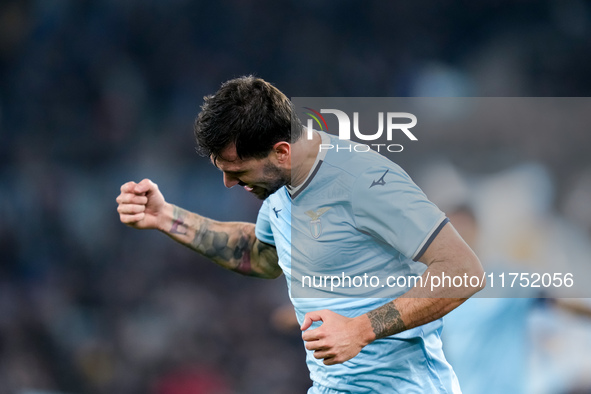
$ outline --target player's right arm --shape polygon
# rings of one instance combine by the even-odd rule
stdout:
[[[131,227],[139,229],[157,229],[166,234],[176,241],[190,248],[208,258],[224,268],[246,275],[267,278],[277,278],[281,273],[275,246],[258,241],[255,235],[255,227],[254,223],[236,222],[219,222],[188,211],[166,202],[157,185],[147,178],[138,183],[130,182],[122,185],[120,194],[116,199],[121,222]]]

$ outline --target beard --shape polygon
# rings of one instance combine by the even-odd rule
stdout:
[[[291,180],[291,173],[286,174],[279,168],[270,163],[266,163],[264,167],[264,173],[265,179],[261,182],[265,186],[253,186],[252,193],[259,199],[263,200],[270,196],[282,187],[289,184]]]

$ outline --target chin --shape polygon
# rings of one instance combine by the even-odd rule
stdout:
[[[265,199],[278,190],[289,183],[289,179],[286,177],[279,177],[275,179],[271,178],[266,180],[266,182],[262,183],[265,186],[253,186],[253,190],[251,192],[258,198],[262,200]]]
[[[252,193],[258,198],[262,200],[264,200],[272,194],[279,190],[283,185],[279,186],[268,189],[263,187],[255,187],[251,193]]]
[[[263,200],[267,198],[268,196],[272,194],[267,189],[260,187],[254,187],[252,191],[249,193],[252,193],[254,195],[259,199]]]

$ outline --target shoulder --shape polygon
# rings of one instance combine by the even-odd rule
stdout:
[[[372,177],[381,173],[382,175],[387,169],[389,174],[397,174],[410,179],[404,170],[398,165],[386,157],[372,149],[367,145],[357,143],[347,140],[340,140],[334,136],[330,136],[330,144],[320,148],[326,150],[323,166],[330,171],[348,175],[354,181],[361,177],[366,176]]]

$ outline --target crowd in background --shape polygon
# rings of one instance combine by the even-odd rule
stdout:
[[[240,190],[225,190],[218,171],[196,154],[191,127],[204,97],[229,78],[253,73],[272,82],[289,96],[588,96],[591,91],[591,5],[583,0],[556,1],[400,2],[315,1],[69,0],[1,0],[0,5],[0,394],[54,392],[77,394],[304,393],[309,384],[299,330],[286,331],[273,323],[273,313],[288,300],[283,277],[274,281],[246,279],[215,266],[158,233],[135,231],[119,223],[115,200],[122,183],[147,177],[158,183],[168,201],[216,219],[254,221],[260,202]],[[588,155],[591,133],[581,133],[568,141],[557,138],[530,136],[539,150],[511,152],[493,130],[458,144],[448,141],[463,157],[455,163],[464,172],[485,154],[502,164],[486,171],[501,171],[523,159],[538,161],[553,181],[549,213],[566,220],[587,243],[591,232],[591,162]],[[424,159],[418,156],[405,162],[412,176]],[[559,386],[564,391],[591,385],[590,381]]]

